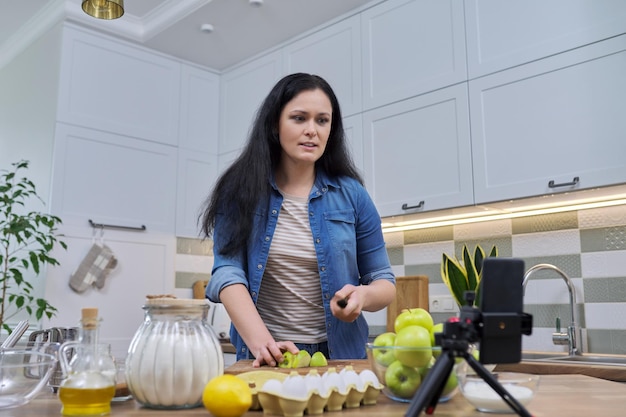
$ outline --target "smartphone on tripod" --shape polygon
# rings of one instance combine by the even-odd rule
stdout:
[[[482,266],[482,276],[480,284],[480,296],[479,307],[482,313],[482,330],[479,344],[480,362],[484,364],[511,363],[517,363],[521,361],[522,339],[522,334],[530,334],[530,329],[523,319],[523,289],[522,284],[524,272],[524,263],[522,259],[506,258],[484,258]]]
[[[524,272],[523,260],[511,258],[484,258],[482,266],[479,308],[473,306],[476,294],[469,291],[465,293],[466,305],[462,307],[458,318],[452,318],[445,323],[443,332],[435,335],[436,342],[442,347],[442,351],[414,396],[404,417],[417,417],[423,410],[428,414],[433,414],[446,381],[453,368],[456,358],[462,357],[473,370],[521,417],[531,417],[530,413],[514,398],[482,364],[489,363],[515,363],[521,360],[521,334],[530,334],[532,330],[532,316],[523,312],[523,291],[522,284]],[[476,360],[469,352],[469,346],[479,343],[480,361]]]

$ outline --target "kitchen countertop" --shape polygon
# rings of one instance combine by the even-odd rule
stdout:
[[[626,366],[623,365],[617,366],[604,363],[592,363],[594,364],[575,362],[525,360],[518,363],[508,364],[498,364],[494,370],[504,372],[518,372],[544,375],[565,374],[579,374],[619,382],[626,382]],[[624,355],[587,354],[588,356],[605,357],[609,358],[614,357],[618,357],[623,361]],[[558,352],[551,356],[559,357]],[[545,355],[544,351],[539,353]]]
[[[623,417],[626,406],[626,384],[609,381],[581,375],[543,375],[536,396],[526,408],[535,417],[561,416],[574,417],[587,417],[591,415],[606,417]],[[187,410],[155,410],[143,408],[133,400],[113,404],[111,416],[128,417],[161,417],[173,415],[184,417],[206,417],[211,415],[203,407]],[[35,417],[60,416],[61,405],[55,394],[47,392],[41,394],[30,403],[18,408],[0,411],[1,417]],[[322,414],[330,417],[344,415],[370,417],[402,417],[407,410],[409,404],[394,402],[388,399],[381,393],[376,405],[344,410],[340,412],[326,412]],[[452,417],[475,417],[510,416],[515,414],[486,414],[476,411],[465,399],[459,392],[450,401],[438,405],[433,416]],[[264,417],[263,411],[250,411],[245,414],[246,417]]]

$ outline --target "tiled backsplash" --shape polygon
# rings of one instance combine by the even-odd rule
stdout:
[[[197,281],[209,280],[213,264],[212,241],[179,237],[177,240],[177,249],[175,265],[175,285],[178,296],[191,297],[193,284]],[[185,294],[180,294],[184,292],[189,292]]]
[[[430,294],[450,294],[440,275],[440,263],[443,252],[460,256],[462,245],[467,244],[471,251],[477,243],[487,251],[494,245],[498,246],[499,256],[522,258],[527,269],[541,262],[553,264],[566,273],[573,281],[576,288],[577,308],[580,324],[586,334],[585,350],[597,353],[626,353],[626,206],[605,208],[471,224],[385,234],[387,246],[396,275],[428,275]],[[570,321],[568,292],[564,280],[553,271],[540,271],[533,275],[528,282],[524,299],[526,313],[533,314],[533,335],[523,337],[523,349],[557,351],[566,350],[566,346],[555,346],[552,342],[552,334],[555,330],[556,317],[560,317],[562,326],[566,327]],[[449,315],[434,313],[435,320],[444,321]]]
[[[471,250],[479,243],[486,251],[496,244],[501,257],[514,257],[523,259],[527,268],[539,263],[553,264],[563,271],[573,280],[576,290],[580,325],[586,335],[585,350],[597,353],[613,353],[626,354],[626,205],[605,208],[471,224],[385,234],[385,238],[393,268],[397,276],[424,275],[429,277],[429,291],[431,295],[449,294],[440,277],[440,265],[442,253],[459,255],[463,245],[467,244]],[[562,327],[566,327],[570,322],[568,291],[564,281],[555,272],[541,271],[532,276],[526,288],[524,311],[533,315],[533,335],[523,337],[523,349],[558,351],[566,350],[566,346],[556,346],[551,343],[557,317],[561,318]],[[176,269],[176,288],[180,293],[188,291],[195,281],[208,279],[212,263],[211,242],[192,239],[179,238],[177,244]],[[385,325],[386,316],[385,311],[367,315],[370,325],[378,329]],[[449,315],[434,312],[435,321],[447,320]]]

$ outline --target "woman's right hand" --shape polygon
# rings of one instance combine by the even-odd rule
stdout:
[[[276,342],[261,319],[246,287],[241,284],[233,284],[222,289],[220,293],[220,301],[223,303],[232,322],[248,347],[250,353],[254,356],[253,367],[259,367],[265,364],[272,366],[276,366],[283,361],[283,356],[282,352],[289,351],[296,354],[299,350],[292,341],[284,341]]]
[[[292,341],[282,341],[278,342],[271,340],[255,348],[248,347],[255,358],[253,362],[253,367],[259,367],[265,364],[272,367],[275,367],[283,361],[283,352],[288,351],[294,354],[298,354],[299,350]]]

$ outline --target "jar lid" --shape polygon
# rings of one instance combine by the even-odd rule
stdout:
[[[162,296],[152,297],[148,296],[146,302],[146,306],[197,306],[208,305],[209,301],[206,299],[187,299],[177,298],[170,296]]]

